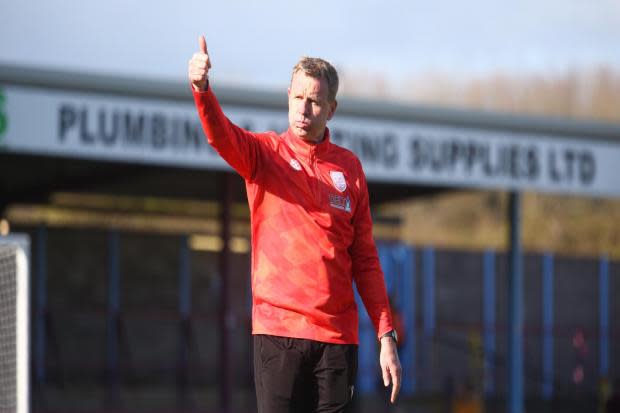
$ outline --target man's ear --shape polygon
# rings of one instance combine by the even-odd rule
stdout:
[[[287,95],[289,99],[290,97],[291,90],[290,87],[288,87],[287,91]]]
[[[335,99],[334,101],[329,103],[330,107],[330,111],[327,118],[329,120],[331,120],[335,113],[337,108],[337,102]]]

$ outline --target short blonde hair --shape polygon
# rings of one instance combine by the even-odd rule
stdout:
[[[303,56],[294,67],[292,73],[291,82],[293,76],[298,72],[302,72],[306,75],[318,79],[325,78],[328,85],[328,100],[331,102],[335,101],[339,84],[339,78],[336,69],[328,62],[320,58],[318,58]]]

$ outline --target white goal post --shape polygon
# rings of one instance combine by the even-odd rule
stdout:
[[[30,313],[29,298],[30,294],[29,283],[30,243],[28,235],[16,234],[7,236],[0,236],[0,413],[10,412],[21,413],[28,413],[30,408],[30,362],[29,347]]]

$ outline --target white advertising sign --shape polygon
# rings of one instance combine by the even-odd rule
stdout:
[[[358,155],[370,181],[391,182],[445,186],[515,189],[614,197],[620,196],[620,136],[618,143],[593,140],[587,136],[573,138],[495,130],[488,130],[349,117],[337,114],[329,125],[333,142],[350,149]],[[0,85],[0,151],[22,153],[214,169],[228,169],[227,165],[206,142],[196,111],[191,103],[161,100]],[[280,132],[287,128],[287,115],[284,111],[266,110],[224,105],[223,110],[231,120],[242,127],[256,131],[275,130]]]

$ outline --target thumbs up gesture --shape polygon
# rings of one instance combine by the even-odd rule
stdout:
[[[207,84],[208,72],[211,67],[211,63],[208,54],[206,42],[204,36],[199,36],[199,51],[193,54],[192,58],[189,61],[188,73],[191,84],[196,91],[203,91]]]

